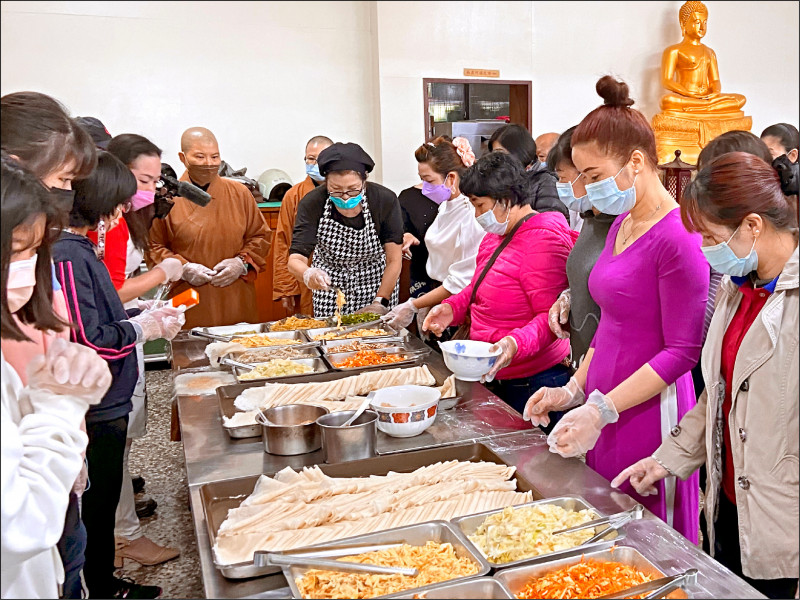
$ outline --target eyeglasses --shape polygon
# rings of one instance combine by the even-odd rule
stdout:
[[[313,164],[317,164],[317,158],[313,157],[305,157],[304,159],[306,164],[310,165]]]
[[[346,200],[357,196],[361,194],[364,188],[360,188],[356,190],[347,190],[343,192],[339,192],[335,190],[329,189],[330,195],[341,199]]]

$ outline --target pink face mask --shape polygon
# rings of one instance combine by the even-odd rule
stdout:
[[[133,211],[139,210],[154,203],[155,195],[155,191],[137,190],[136,194],[131,197],[131,206]]]

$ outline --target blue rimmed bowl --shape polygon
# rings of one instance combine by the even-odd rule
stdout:
[[[502,351],[498,349],[493,352],[489,350],[493,344],[481,341],[467,340],[450,340],[439,344],[442,351],[445,364],[454,374],[456,378],[465,381],[477,381],[493,367]]]

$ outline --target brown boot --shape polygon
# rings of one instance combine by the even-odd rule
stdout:
[[[130,540],[119,537],[115,537],[116,544],[115,559],[115,568],[123,567],[125,557],[134,560],[142,565],[148,566],[157,565],[177,557],[181,554],[179,550],[162,546],[150,540],[149,538],[143,536],[134,540]]]

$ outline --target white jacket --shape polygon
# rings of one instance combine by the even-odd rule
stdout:
[[[442,203],[439,207],[437,216],[425,234],[425,243],[429,253],[426,269],[429,276],[435,280],[442,282],[444,288],[453,295],[458,293],[470,283],[475,272],[478,249],[485,233],[475,218],[475,209],[463,194],[453,199]]]
[[[82,466],[82,455],[89,438],[79,429],[87,406],[76,399],[23,387],[19,376],[0,354],[2,382],[0,407],[2,452],[0,466],[2,562],[1,567],[0,598],[58,598],[58,586],[64,579],[63,567],[56,545],[63,531],[70,490]],[[35,410],[34,406],[55,406],[56,402],[59,406],[54,412]]]

